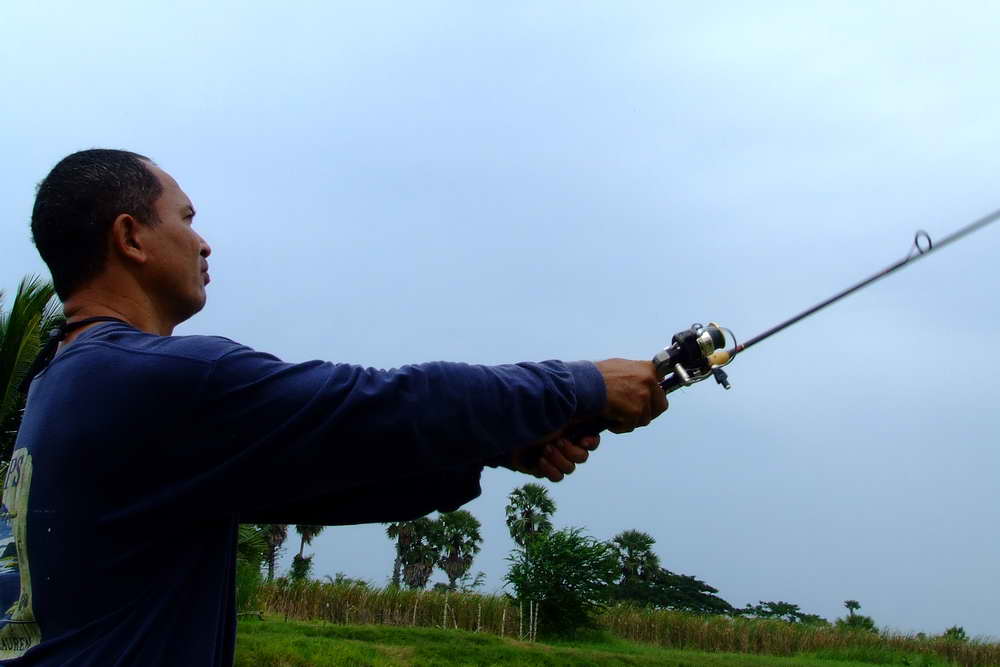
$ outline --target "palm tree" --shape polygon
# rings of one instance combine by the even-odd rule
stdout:
[[[304,546],[311,544],[312,540],[322,532],[325,526],[319,525],[296,525],[295,530],[301,536],[300,544],[299,557],[303,557]]]
[[[54,289],[50,283],[32,275],[21,280],[10,309],[5,312],[2,308],[4,295],[0,289],[0,466],[5,466],[10,459],[26,396],[19,390],[19,385],[36,357],[49,330],[61,320],[58,301],[54,299]]]
[[[301,537],[299,553],[294,556],[289,576],[294,581],[303,581],[307,579],[311,570],[312,562],[312,555],[307,557],[303,554],[305,546],[311,542],[325,527],[320,525],[296,525],[295,529]]]
[[[442,513],[438,519],[442,551],[438,558],[437,565],[445,572],[449,579],[448,590],[456,591],[456,582],[468,572],[471,567],[474,557],[481,549],[480,544],[482,540],[480,533],[481,524],[472,514],[464,510],[459,510],[454,512]]]
[[[398,587],[404,582],[410,589],[424,589],[438,560],[441,549],[440,527],[437,521],[423,517],[412,521],[388,523],[386,531],[387,536],[396,541],[396,556],[393,573],[392,585]]]
[[[264,557],[268,567],[268,573],[267,577],[268,581],[272,581],[274,577],[274,572],[279,550],[287,538],[288,530],[288,524],[264,524],[264,538],[267,544],[267,550]]]
[[[546,488],[538,484],[529,483],[512,491],[508,499],[508,503],[505,509],[506,515],[506,522],[513,540],[521,547],[536,536],[549,533],[552,529],[551,517],[556,509],[555,503],[549,496]]]
[[[617,553],[621,568],[621,580],[623,584],[638,582],[649,581],[660,571],[660,561],[658,557],[652,550],[655,540],[649,534],[636,530],[626,530],[616,536],[612,541],[613,546]]]
[[[860,609],[861,606],[859,602],[855,600],[844,600],[844,606],[848,609],[850,617],[853,617],[855,611]]]
[[[401,572],[404,555],[413,539],[411,522],[391,522],[386,525],[386,534],[389,539],[395,541],[395,549],[396,553],[394,563],[391,585],[396,588],[399,588],[401,584]]]

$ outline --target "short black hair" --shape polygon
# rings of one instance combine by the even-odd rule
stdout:
[[[42,258],[48,265],[57,295],[64,301],[77,289],[101,272],[107,259],[106,241],[112,223],[121,214],[130,214],[141,223],[153,226],[159,222],[154,204],[164,190],[157,177],[147,166],[153,162],[148,157],[124,150],[91,149],[74,153],[62,159],[38,185],[31,221],[33,240]]]

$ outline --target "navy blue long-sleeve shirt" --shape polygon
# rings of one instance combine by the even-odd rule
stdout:
[[[232,664],[235,638],[235,553],[237,525],[242,522],[332,525],[413,519],[436,510],[450,512],[478,495],[482,465],[564,426],[571,417],[599,412],[606,400],[603,379],[593,363],[552,361],[492,367],[436,362],[385,371],[323,362],[289,364],[221,337],[155,336],[115,322],[84,330],[33,382],[4,487],[0,543],[0,598],[9,608],[0,609],[0,656],[9,665],[162,665],[215,666]]]

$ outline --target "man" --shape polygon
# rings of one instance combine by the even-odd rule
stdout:
[[[0,626],[0,655],[12,665],[231,665],[235,638],[234,575],[235,536],[239,522],[329,525],[413,519],[433,511],[451,511],[478,495],[483,465],[502,465],[559,482],[597,446],[596,423],[622,433],[647,424],[667,407],[651,363],[621,360],[567,363],[556,361],[489,367],[439,362],[384,371],[330,363],[289,364],[221,337],[172,336],[173,328],[205,306],[210,248],[194,229],[195,208],[173,178],[144,156],[122,151],[89,150],[63,158],[39,186],[31,221],[35,244],[49,268],[67,320],[58,354],[34,377],[2,498],[16,545],[21,594]],[[582,424],[591,426],[589,435],[569,435]]]

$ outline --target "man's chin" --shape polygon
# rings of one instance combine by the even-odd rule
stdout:
[[[201,298],[195,305],[195,307],[191,315],[192,316],[196,314],[202,310],[205,306],[207,302],[207,294],[203,289],[202,293]]]
[[[192,301],[188,303],[183,311],[179,313],[179,321],[175,324],[179,324],[189,319],[202,310],[206,306],[207,298],[206,292],[202,291],[200,298]]]

